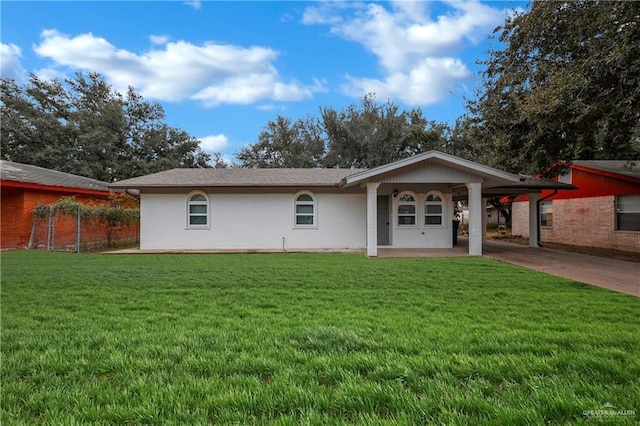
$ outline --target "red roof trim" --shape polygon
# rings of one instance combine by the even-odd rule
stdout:
[[[95,195],[106,197],[111,193],[107,191],[94,190],[88,189],[45,185],[33,183],[12,181],[4,180],[0,180],[0,186],[5,187],[14,187],[28,189],[36,189],[40,190],[49,191],[63,192],[72,194]]]
[[[636,183],[640,183],[640,178],[636,178],[631,176],[626,175],[592,168],[591,167],[574,164],[572,164],[571,167],[576,170],[582,171],[607,177],[615,179],[628,181]]]

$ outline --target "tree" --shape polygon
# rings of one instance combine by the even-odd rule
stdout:
[[[324,163],[328,167],[351,167],[355,168],[374,167],[405,158],[433,149],[441,150],[446,146],[445,141],[446,126],[429,121],[424,118],[421,110],[401,111],[397,105],[389,101],[381,105],[376,104],[374,93],[365,95],[359,106],[351,105],[344,111],[337,111],[330,107],[321,109],[322,123],[328,139],[328,150]]]
[[[261,168],[281,168],[285,167],[300,168],[312,168],[320,166],[325,149],[325,144],[322,138],[317,121],[310,117],[293,122],[288,118],[278,115],[275,121],[270,121],[260,133],[256,143],[243,148],[236,156],[241,163],[242,167]]]
[[[447,126],[428,121],[424,118],[421,110],[401,111],[398,106],[388,101],[384,104],[378,105],[373,94],[367,94],[359,105],[351,105],[345,110],[340,111],[330,107],[320,108],[320,118],[309,117],[292,123],[290,119],[278,115],[275,121],[268,123],[259,136],[258,142],[242,149],[236,156],[243,167],[333,167],[351,168],[374,167],[417,154],[429,150],[446,148],[446,140]]]
[[[2,148],[2,157],[8,160],[36,165],[109,182],[176,167],[207,167],[211,157],[201,150],[198,140],[180,129],[171,127],[164,123],[165,113],[160,105],[146,101],[130,87],[126,94],[117,93],[98,73],[78,74],[73,79],[59,80],[44,80],[32,74],[27,84],[20,86],[13,80],[1,79],[0,109]]]
[[[483,76],[484,85],[477,99],[468,102],[469,115],[459,122],[458,134],[465,134],[474,151],[481,153],[479,161],[514,172],[539,173],[557,161],[579,159],[633,159],[640,155],[640,41],[640,12],[635,2],[578,1],[552,2],[535,1],[529,12],[515,13],[493,32],[505,48],[490,51]]]
[[[213,163],[213,168],[220,169],[226,169],[232,167],[233,167],[233,165],[226,161],[219,152],[215,152],[213,158],[211,161],[212,165]]]
[[[71,157],[74,147],[70,144],[72,128],[65,125],[70,119],[69,96],[59,82],[45,82],[34,78],[30,89],[19,87],[14,80],[6,79],[0,80],[0,120],[2,124],[0,128],[0,136],[2,152],[2,158],[10,160],[39,165],[53,169],[55,160],[58,156]]]

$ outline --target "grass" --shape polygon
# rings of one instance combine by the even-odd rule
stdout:
[[[552,424],[599,423],[634,424],[640,407],[640,299],[481,258],[437,259],[367,259],[360,255],[330,254],[101,256],[35,252],[7,252],[2,254],[2,384],[1,419],[3,424],[469,424]],[[616,406],[589,418],[584,410],[599,410],[607,403]]]

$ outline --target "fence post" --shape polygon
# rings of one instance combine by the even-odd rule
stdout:
[[[35,233],[37,229],[38,217],[35,211],[34,212],[34,216],[32,228],[28,245],[28,249],[32,249],[34,244],[35,238]]]
[[[81,212],[80,205],[78,205],[77,218],[77,232],[76,245],[77,247],[76,252],[79,254],[81,250],[80,248],[81,240]]]
[[[49,206],[49,211],[47,227],[47,251],[52,250],[54,236],[53,235],[53,206]]]

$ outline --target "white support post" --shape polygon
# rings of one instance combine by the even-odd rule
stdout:
[[[466,185],[468,190],[469,212],[469,256],[482,256],[483,230],[483,215],[486,214],[486,208],[483,208],[482,201],[482,187],[481,183],[468,183]]]
[[[538,248],[539,234],[539,228],[538,223],[539,219],[538,202],[540,198],[540,193],[529,193],[529,247],[533,247]]]
[[[486,239],[487,231],[487,198],[482,198],[482,237],[483,243]]]
[[[381,184],[377,182],[366,184],[367,190],[367,256],[372,257],[376,257],[377,255],[377,190],[380,185]]]

